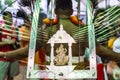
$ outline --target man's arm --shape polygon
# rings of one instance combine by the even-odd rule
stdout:
[[[15,40],[8,40],[10,41],[6,41],[0,42],[0,46],[12,44],[16,43],[15,42]]]
[[[12,51],[4,52],[0,52],[0,57],[3,57],[4,56],[8,58],[17,59],[22,59],[28,56],[29,44],[27,45],[26,46]],[[45,35],[44,31],[42,35],[41,36],[41,31],[39,28],[36,41],[36,51],[40,49],[44,44],[47,39],[45,38],[42,37]]]
[[[26,46],[12,51],[4,52],[0,52],[0,56],[3,56],[7,58],[18,59],[16,60],[22,59],[27,57],[28,55],[29,46],[27,44]]]
[[[119,61],[120,61],[120,54],[115,52],[110,49],[108,49],[108,48],[103,46],[99,44],[96,46],[96,54],[103,58],[110,60]]]

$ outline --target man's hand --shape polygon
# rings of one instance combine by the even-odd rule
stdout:
[[[15,40],[11,40],[7,41],[7,44],[14,44],[15,42]]]
[[[116,62],[113,61],[109,61],[107,64],[107,73],[111,75],[113,75],[113,70],[117,68],[119,68],[119,67]]]
[[[6,53],[4,52],[0,52],[0,57],[4,57]]]

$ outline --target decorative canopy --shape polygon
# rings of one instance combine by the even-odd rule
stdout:
[[[60,27],[60,31],[59,29],[48,41],[48,43],[76,43],[74,39],[64,30],[63,29],[63,25],[61,23]]]

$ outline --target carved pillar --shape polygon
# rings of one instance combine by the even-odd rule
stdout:
[[[51,61],[50,65],[53,66],[54,64],[54,43],[51,43]]]
[[[68,47],[69,51],[69,55],[68,53],[69,57],[69,60],[68,65],[71,66],[72,66],[72,48],[71,50],[72,43],[68,43],[69,49]]]

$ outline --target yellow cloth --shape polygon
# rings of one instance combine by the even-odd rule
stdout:
[[[40,58],[39,57],[39,52],[38,50],[35,54],[35,62],[33,63],[37,64],[41,64],[42,63]],[[24,65],[22,64],[26,65],[28,61],[28,58],[24,58],[23,60],[22,58],[22,63],[20,64]]]
[[[111,49],[113,48],[113,44],[116,39],[116,37],[111,37],[108,41],[108,48],[112,48]]]

